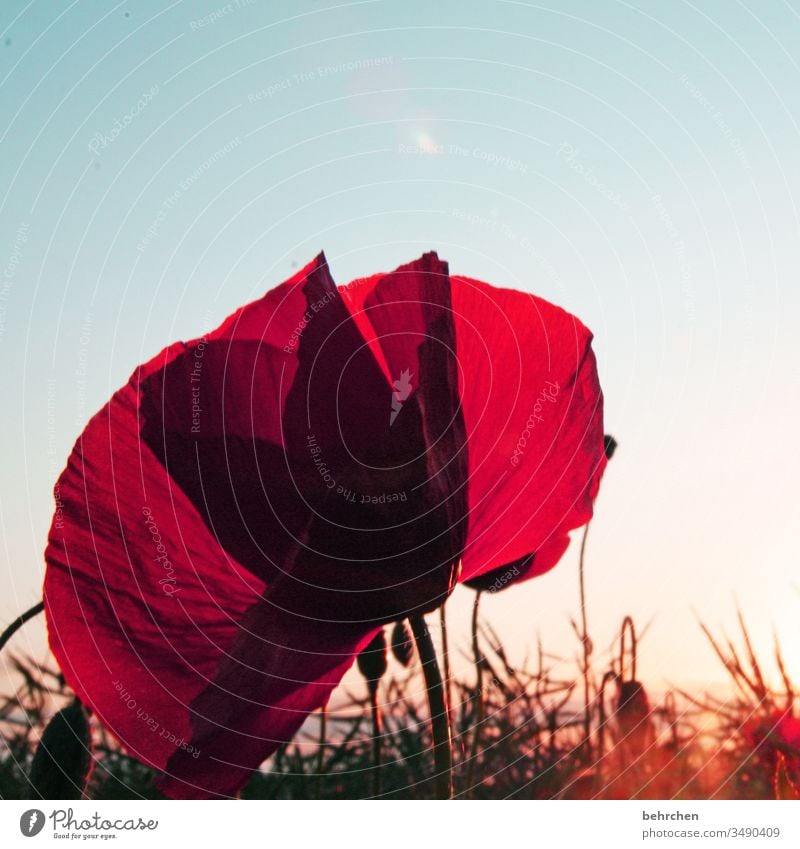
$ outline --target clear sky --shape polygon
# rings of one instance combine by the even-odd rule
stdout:
[[[0,413],[4,447],[0,472],[0,621],[6,622],[40,598],[45,538],[52,512],[52,486],[82,426],[138,364],[175,339],[196,337],[324,249],[339,284],[437,249],[454,271],[537,293],[573,311],[593,329],[606,399],[606,427],[621,443],[606,475],[590,537],[588,583],[590,627],[599,650],[610,644],[625,613],[651,626],[641,648],[640,670],[647,681],[687,684],[723,677],[695,621],[733,630],[736,598],[762,648],[777,628],[794,671],[800,675],[798,564],[798,270],[800,16],[781,0],[629,3],[610,0],[439,2],[372,0],[334,5],[304,2],[4,2],[0,10]],[[486,600],[485,613],[518,658],[542,635],[546,649],[571,659],[578,649],[567,619],[578,611],[575,545],[552,574]],[[471,592],[460,588],[451,602],[456,642],[466,647]],[[43,646],[43,623],[30,624],[17,648]]]

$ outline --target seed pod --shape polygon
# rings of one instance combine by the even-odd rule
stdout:
[[[55,714],[45,729],[33,758],[29,778],[30,785],[29,793],[31,799],[83,799],[92,766],[91,742],[88,715],[78,699],[74,699],[70,704]]]
[[[413,638],[409,628],[405,620],[398,620],[393,627],[391,641],[391,648],[394,656],[404,667],[408,667],[413,657],[414,647]]]
[[[383,628],[381,629],[365,649],[356,657],[359,670],[370,685],[376,685],[386,671],[387,667],[387,650],[386,641]]]
[[[641,753],[651,744],[654,733],[651,721],[651,710],[647,694],[642,684],[634,679],[620,683],[616,717],[622,741],[631,748],[634,752]]]
[[[633,680],[621,682],[617,709],[619,722],[635,725],[647,718],[650,713],[650,705],[645,689],[640,682]]]

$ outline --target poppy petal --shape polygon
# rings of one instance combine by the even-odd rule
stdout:
[[[469,278],[453,277],[452,292],[461,380],[460,390],[470,455],[469,498],[470,531],[464,557],[465,581],[534,553],[543,552],[530,575],[550,569],[568,531],[585,523],[591,518],[593,502],[605,464],[603,449],[602,397],[589,332],[576,317],[538,297],[511,290],[499,289]]]
[[[200,515],[138,435],[137,425],[137,392],[128,384],[88,423],[55,490],[62,512],[51,528],[44,593],[51,647],[69,685],[136,757],[162,770],[177,746],[190,744],[191,731],[187,706],[213,676],[219,658],[235,638],[238,621],[261,595],[265,584],[223,551]]]

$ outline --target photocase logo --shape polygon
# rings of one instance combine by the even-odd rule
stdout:
[[[399,378],[393,382],[394,390],[392,394],[390,421],[390,427],[393,424],[403,405],[410,395],[412,390],[411,379],[411,374],[409,369],[405,369],[401,373]]]
[[[45,815],[41,810],[35,809],[30,809],[22,814],[20,821],[20,829],[23,835],[30,837],[38,835],[44,827],[45,821]]]

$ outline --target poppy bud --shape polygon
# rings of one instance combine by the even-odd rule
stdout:
[[[611,460],[618,446],[618,444],[614,437],[608,434],[604,435],[604,445],[605,455],[607,460]]]
[[[391,644],[392,654],[404,667],[408,667],[413,657],[414,646],[413,639],[408,626],[405,620],[397,620],[392,631]]]
[[[78,699],[74,699],[70,704],[55,714],[44,730],[32,762],[29,778],[30,784],[29,795],[35,799],[78,799],[83,798],[92,765],[91,742],[88,715]]]
[[[384,632],[382,628],[357,658],[358,669],[370,685],[376,685],[386,671],[387,667],[387,649]]]

